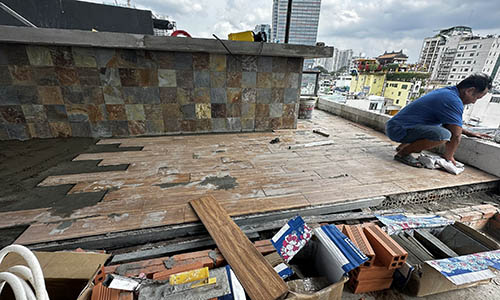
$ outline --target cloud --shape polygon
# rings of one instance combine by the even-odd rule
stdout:
[[[386,51],[403,49],[411,62],[417,61],[421,46],[424,38],[435,35],[439,29],[460,25],[470,26],[477,34],[500,34],[500,24],[497,14],[500,9],[500,0],[477,0],[473,1],[461,0],[412,0],[408,1],[394,0],[322,0],[318,34],[318,41],[322,41],[329,45],[342,49],[352,49],[356,52],[364,52],[369,56],[377,56]],[[159,15],[166,15],[177,22],[178,29],[186,30],[196,37],[210,37],[214,33],[222,38],[227,38],[227,33],[251,30],[258,24],[272,24],[272,0],[131,0],[131,4],[138,8],[151,10]],[[86,0],[92,2],[101,3],[104,1]],[[126,0],[116,0],[120,3],[126,3]],[[105,0],[107,4],[115,0]]]
[[[439,29],[460,25],[471,26],[474,32],[487,32],[491,34],[499,33],[497,29],[500,25],[496,16],[500,3],[494,0],[478,0],[473,2],[454,0],[435,1],[431,0],[414,0],[405,2],[390,0],[367,0],[363,1],[343,0],[322,0],[318,40],[342,49],[347,48],[352,48],[358,51],[366,52],[368,56],[377,56],[387,51],[404,49],[411,63],[417,61],[421,46],[424,38],[435,35]]]

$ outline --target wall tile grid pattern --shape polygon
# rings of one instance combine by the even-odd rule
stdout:
[[[211,54],[207,53],[171,52],[116,49],[0,44],[0,140],[61,137],[100,137],[154,135],[167,133],[263,131],[273,129],[296,128],[303,58],[296,58]]]

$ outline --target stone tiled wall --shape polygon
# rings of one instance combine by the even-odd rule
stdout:
[[[0,140],[63,137],[89,137],[130,136],[185,132],[223,132],[256,131],[296,127],[303,58],[226,55],[200,53],[50,46],[39,46],[15,44],[0,44]]]

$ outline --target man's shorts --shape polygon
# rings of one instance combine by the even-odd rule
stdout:
[[[412,128],[406,129],[406,135],[401,139],[397,140],[392,138],[391,135],[393,136],[399,132],[404,129],[397,127],[397,128],[390,126],[387,127],[386,130],[387,135],[391,140],[402,143],[412,143],[418,140],[426,139],[433,141],[449,141],[452,135],[450,131],[442,126],[426,125],[418,125]]]

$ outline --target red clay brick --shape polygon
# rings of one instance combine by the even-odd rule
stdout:
[[[205,250],[187,253],[185,254],[175,255],[171,257],[164,257],[133,262],[123,264],[104,267],[105,273],[115,273],[117,268],[121,266],[121,269],[126,270],[122,275],[127,276],[137,276],[142,273],[146,274],[147,277],[151,278],[154,273],[165,271],[164,261],[171,259],[174,259],[174,267],[178,265],[183,265],[193,263],[198,260],[210,268],[214,268],[213,260],[208,256],[211,251],[216,251],[215,264],[216,267],[225,264],[225,260],[216,247],[214,250]],[[257,249],[261,254],[265,255],[276,251],[269,240],[261,240],[254,243]]]
[[[372,247],[366,237],[363,230],[362,226],[358,225],[353,225],[349,226],[347,225],[343,227],[343,232],[366,256],[370,259],[362,265],[368,267],[373,265],[376,255]]]
[[[460,221],[463,222],[469,222],[481,219],[483,216],[481,212],[475,210],[471,207],[467,207],[465,208],[461,208],[450,210],[453,213],[459,216],[460,216]]]
[[[389,269],[381,263],[379,261],[375,260],[374,264],[369,267],[359,267],[351,271],[350,276],[359,281],[365,280],[376,279],[383,279],[392,278],[395,271],[395,269]]]
[[[91,300],[132,300],[133,298],[133,293],[131,292],[118,290],[116,289],[111,289],[103,286],[101,282],[95,286],[92,290]]]
[[[101,282],[104,281],[105,278],[107,273],[105,271],[104,267],[101,267],[101,268],[96,274],[94,277],[93,281],[94,285],[96,285]]]
[[[483,218],[488,219],[494,216],[498,211],[496,207],[490,204],[486,204],[484,205],[472,206],[473,209],[482,213],[483,214]]]
[[[389,269],[395,269],[401,267],[407,259],[408,253],[388,235],[377,225],[370,226],[364,227],[364,231],[368,240],[370,243],[376,254],[377,259],[385,266]]]
[[[472,228],[480,230],[481,229],[482,229],[488,224],[489,220],[489,219],[484,218],[479,220],[463,223],[465,224]]]
[[[181,265],[168,270],[167,270],[153,274],[153,279],[156,280],[168,280],[169,276],[171,275],[179,273],[193,270],[198,269],[205,267],[203,263],[198,261],[194,262],[195,263],[189,264]]]
[[[374,291],[378,291],[390,288],[393,279],[392,278],[388,278],[365,280],[359,281],[353,278],[351,278],[348,284],[353,291],[354,294],[361,293],[371,292]]]

